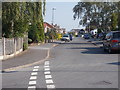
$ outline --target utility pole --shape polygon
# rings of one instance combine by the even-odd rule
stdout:
[[[52,26],[54,23],[54,11],[57,9],[53,8],[52,8]]]

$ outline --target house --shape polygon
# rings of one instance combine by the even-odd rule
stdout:
[[[54,28],[55,29],[57,33],[62,34],[66,33],[66,29],[64,28],[60,28],[60,26],[56,24],[54,25],[52,25],[46,22],[44,22],[44,33],[47,33],[47,31],[53,29]]]
[[[69,32],[72,32],[77,36],[80,30],[81,29],[73,29]]]
[[[44,33],[47,33],[47,31],[52,29],[53,27],[54,29],[54,26],[49,24],[50,23],[44,22]]]
[[[56,28],[57,33],[62,34],[66,33],[66,29],[64,28],[60,28],[60,26],[56,24],[54,26],[55,30]]]

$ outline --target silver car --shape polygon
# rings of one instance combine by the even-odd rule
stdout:
[[[69,43],[70,39],[70,35],[68,34],[64,34],[61,39],[61,41],[68,41]]]

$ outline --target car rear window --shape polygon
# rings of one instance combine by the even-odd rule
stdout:
[[[63,37],[68,37],[68,35],[63,35]]]
[[[113,34],[113,38],[120,38],[120,32],[117,32]]]

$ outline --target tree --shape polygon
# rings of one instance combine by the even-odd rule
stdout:
[[[105,31],[108,30],[109,27],[111,27],[112,19],[111,21],[112,17],[111,19],[113,13],[114,13],[116,17],[118,15],[116,15],[118,11],[119,10],[118,8],[119,4],[118,6],[116,2],[78,2],[77,6],[76,4],[74,8],[73,7],[74,17],[73,15],[74,19],[79,19],[80,21],[79,25],[80,24],[84,26],[90,25],[90,27],[92,26],[96,26],[96,28],[101,29]],[[114,22],[116,21],[114,17],[114,21],[115,20]],[[88,22],[89,20],[89,24]]]
[[[24,3],[16,2],[3,2],[2,9],[2,20],[3,32],[3,36],[6,37],[16,37],[23,36],[25,32],[26,32],[28,28],[27,29],[28,23],[28,22],[24,16],[26,16],[25,13],[26,15],[25,11],[26,7],[25,9],[25,3],[23,2]]]
[[[2,15],[3,35],[5,37],[19,37],[24,36],[28,31],[30,35],[29,36],[34,40],[32,41],[38,41],[36,42],[43,41],[44,41],[44,32],[43,19],[43,15],[45,15],[45,0],[44,1],[43,3],[41,0],[37,1],[39,2],[3,2],[2,9]],[[31,36],[33,36],[30,34],[34,34],[36,38],[32,38]],[[36,30],[31,30],[31,27],[35,29]],[[28,24],[31,23],[31,26]]]
[[[44,37],[44,32],[43,19],[43,12],[45,11],[42,11],[42,2],[41,1],[39,2],[30,2],[28,5],[29,9],[29,13],[30,13],[32,20],[31,18],[31,23],[33,27],[35,23],[36,26],[38,27],[36,28],[38,33],[39,33],[39,37],[37,34],[38,38],[37,40],[33,40],[35,38],[31,38],[30,36],[28,32],[29,38],[33,39],[31,40],[39,42],[42,41],[43,43],[45,36]],[[34,33],[34,30],[31,31],[31,28],[29,32],[32,33],[30,32]]]
[[[117,24],[118,26],[118,20],[117,22],[118,18],[118,15],[114,13],[113,13],[111,17],[111,28],[112,30],[116,30]]]

